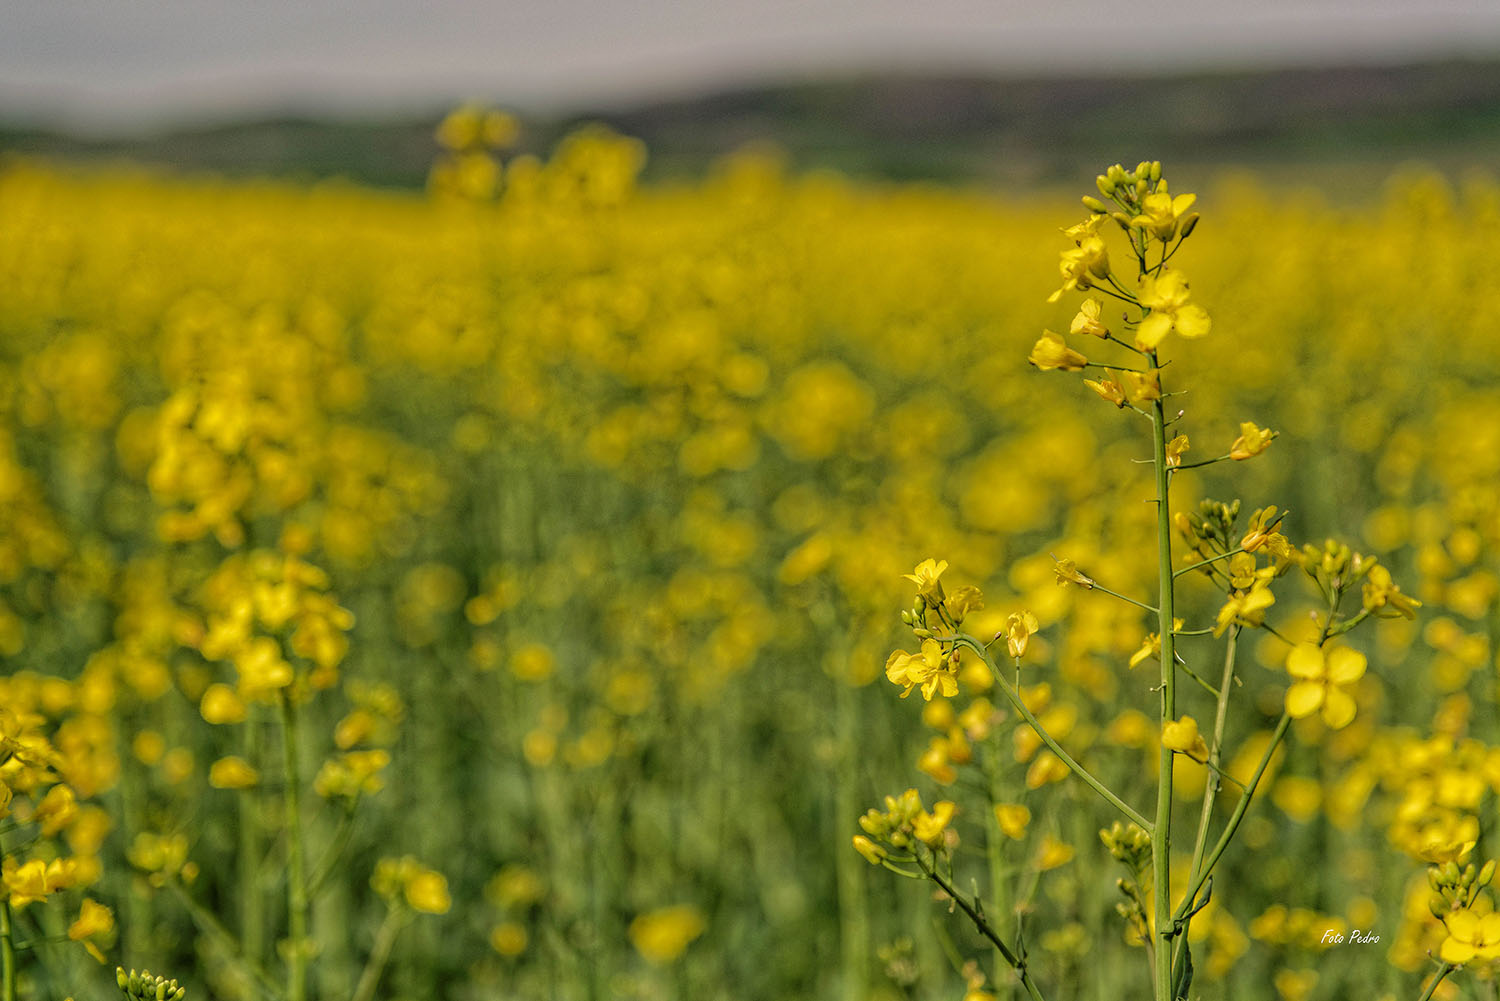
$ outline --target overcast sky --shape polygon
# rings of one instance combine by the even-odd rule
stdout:
[[[726,85],[863,69],[970,70],[1001,73],[1143,70],[1397,60],[1500,53],[1500,0],[1127,0],[1107,5],[1090,0],[491,0],[0,0],[0,115],[98,130],[290,110],[385,112],[421,109],[471,96],[526,109],[583,110]]]

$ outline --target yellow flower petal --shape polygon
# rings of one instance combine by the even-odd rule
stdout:
[[[1287,690],[1285,702],[1286,710],[1293,718],[1300,719],[1311,715],[1321,707],[1324,701],[1326,686],[1317,681],[1303,681],[1293,685]]]
[[[1327,653],[1327,678],[1331,683],[1343,685],[1352,683],[1362,677],[1367,667],[1366,657],[1358,651],[1348,647],[1339,647]]]
[[[1155,312],[1145,318],[1138,326],[1135,337],[1136,346],[1142,350],[1153,350],[1171,331],[1173,326],[1173,317],[1167,312]]]
[[[1353,698],[1341,689],[1331,686],[1325,689],[1322,711],[1322,720],[1331,729],[1341,729],[1351,723],[1356,714],[1356,704]]]
[[[1300,643],[1288,654],[1285,667],[1292,677],[1305,680],[1323,679],[1325,675],[1325,661],[1323,651],[1313,643]]]

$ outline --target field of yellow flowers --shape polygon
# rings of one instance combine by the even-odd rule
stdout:
[[[693,185],[639,188],[640,144],[595,129],[572,136],[547,161],[458,152],[427,195],[7,163],[0,171],[0,851],[4,856],[4,1000],[108,997],[116,964],[178,979],[189,998],[884,999],[1020,996],[972,972],[992,954],[925,884],[891,878],[849,847],[860,814],[883,794],[914,786],[930,802],[978,790],[1017,809],[954,819],[960,851],[993,858],[1011,895],[989,905],[1022,922],[1031,967],[1064,998],[1119,999],[1121,968],[1145,972],[1099,831],[1111,818],[972,670],[952,698],[899,700],[884,676],[918,563],[937,556],[986,593],[971,630],[987,637],[1024,609],[1037,619],[1020,685],[1067,751],[1118,788],[1147,790],[1159,751],[1154,668],[1131,666],[1155,627],[1143,609],[1055,581],[1065,560],[1122,593],[1152,594],[1157,570],[1150,455],[1110,403],[1025,361],[1043,326],[1065,331],[1077,303],[1047,304],[1077,195],[884,186],[786,172],[772,157],[737,157]],[[1474,958],[1431,997],[1489,996],[1487,890],[1462,934],[1431,915],[1428,863],[1492,858],[1500,768],[1500,341],[1486,306],[1500,291],[1500,183],[1409,174],[1336,209],[1289,177],[1187,178],[1203,215],[1190,244],[1193,296],[1213,317],[1212,335],[1174,344],[1169,372],[1191,372],[1192,458],[1226,453],[1248,420],[1279,433],[1262,456],[1179,480],[1173,505],[1192,512],[1207,498],[1286,510],[1280,530],[1297,547],[1334,538],[1378,557],[1420,607],[1350,639],[1368,659],[1352,724],[1331,731],[1316,714],[1294,721],[1194,930],[1194,997],[1303,1000],[1421,996],[1447,939],[1462,938]],[[1283,709],[1288,644],[1248,630],[1231,774],[1245,781]],[[1222,599],[1187,578],[1177,612],[1192,626],[1212,625]],[[1285,592],[1275,628],[1305,641],[1314,602]],[[1183,762],[1174,778],[1195,817],[1205,772]],[[159,994],[122,975],[127,996]]]

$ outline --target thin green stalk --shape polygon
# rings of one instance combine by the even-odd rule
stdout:
[[[1176,688],[1175,639],[1173,628],[1175,592],[1171,550],[1172,528],[1169,495],[1169,471],[1166,454],[1167,422],[1163,401],[1158,398],[1153,407],[1153,439],[1158,525],[1157,539],[1159,590],[1158,621],[1161,650],[1160,720],[1162,725],[1176,719]],[[1155,935],[1167,935],[1171,916],[1170,891],[1170,860],[1174,751],[1163,745],[1159,754],[1156,816],[1152,834]],[[1156,950],[1155,1001],[1172,1001],[1172,949],[1161,947]]]
[[[1024,960],[1016,956],[989,924],[985,917],[981,914],[931,865],[918,854],[916,861],[925,874],[944,891],[970,919],[981,934],[992,942],[1006,963],[1017,972],[1021,982],[1033,1001],[1043,1001],[1042,995],[1032,979]]]
[[[253,980],[272,1001],[282,1001],[284,995],[280,988],[254,958],[246,955],[236,937],[210,912],[194,901],[177,882],[169,879],[164,885],[182,905],[194,922],[202,930],[218,939],[225,948],[234,966],[238,967],[241,973]]]
[[[1214,867],[1236,832],[1239,825],[1253,798],[1254,794],[1274,752],[1284,738],[1291,721],[1291,716],[1284,711],[1244,793],[1231,815],[1224,830],[1192,883],[1179,908],[1176,918],[1181,918],[1192,905],[1204,883],[1211,875]]]
[[[1458,965],[1444,962],[1420,997],[1418,1001],[1430,1001],[1440,984],[1449,974],[1458,969]]]
[[[239,940],[244,954],[257,964],[263,963],[267,953],[266,944],[265,896],[262,892],[263,849],[262,836],[262,795],[259,789],[248,789],[238,795],[238,867],[240,930]],[[262,764],[261,720],[253,705],[242,730],[242,751],[246,760],[256,767]]]
[[[352,997],[352,1001],[372,1001],[381,975],[393,949],[396,939],[407,916],[401,907],[392,905],[377,932],[371,954],[362,972]]]
[[[1196,881],[1202,869],[1214,804],[1221,782],[1219,772],[1224,731],[1227,719],[1230,688],[1233,680],[1240,627],[1231,627],[1227,639],[1223,674],[1218,697],[1212,740],[1209,745],[1208,770],[1190,872],[1190,881]],[[1174,968],[1180,967],[1187,945],[1187,937],[1185,930],[1175,948]]]
[[[1007,875],[1001,841],[1003,834],[994,808],[1003,798],[1003,770],[999,765],[999,748],[994,740],[986,740],[982,749],[981,764],[989,786],[990,809],[985,811],[986,849],[986,859],[990,882],[990,896],[997,908],[1004,899]],[[999,983],[999,971],[1004,962],[1004,955],[997,947],[995,951],[996,983]]]
[[[1152,824],[1076,761],[1047,731],[1026,705],[1011,682],[1004,677],[979,641],[965,633],[954,636],[954,641],[971,649],[990,667],[993,677],[1013,707],[1027,722],[1051,751],[1081,779],[1129,819],[1148,832],[1152,832]]]
[[[8,899],[0,903],[0,998],[4,1001],[16,1001],[17,993],[16,980],[14,935],[11,906]]]
[[[306,1001],[309,952],[307,941],[310,911],[301,828],[301,779],[298,756],[296,708],[290,695],[283,691],[281,702],[284,785],[284,808],[287,839],[288,883],[288,925],[289,941],[287,1001]]]

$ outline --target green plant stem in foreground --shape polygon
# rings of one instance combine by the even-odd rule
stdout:
[[[1076,775],[1134,823],[1150,833],[1153,826],[1144,816],[1127,804],[1101,781],[1080,765],[1045,729],[1037,718],[1024,703],[1015,687],[1001,672],[982,644],[975,638],[966,634],[958,634],[953,637],[955,643],[969,648],[979,656],[991,670],[992,675],[1014,709],[1020,714],[1054,754],[1068,766]]]
[[[1447,976],[1459,968],[1459,965],[1445,962],[1437,972],[1419,999],[1419,1001],[1430,1001],[1439,986]]]
[[[14,935],[10,902],[6,900],[0,903],[0,998],[4,1001],[16,1001],[16,981]]]
[[[941,888],[970,919],[981,933],[992,942],[1007,964],[1015,970],[1022,984],[1033,1001],[1044,1001],[1031,976],[1024,960],[1016,956],[989,924],[985,917],[980,913],[943,877],[918,853],[914,859],[925,875]]]
[[[398,935],[408,915],[399,905],[393,905],[389,909],[377,933],[371,954],[362,972],[352,997],[352,1001],[369,1001],[373,998],[381,976],[391,953]]]
[[[1174,609],[1175,583],[1172,564],[1171,539],[1172,528],[1169,496],[1169,470],[1166,457],[1167,429],[1163,399],[1156,399],[1152,413],[1154,464],[1158,521],[1157,544],[1159,587],[1158,626],[1161,648],[1160,724],[1176,720]],[[1174,751],[1162,745],[1159,758],[1156,814],[1152,835],[1154,914],[1156,935],[1168,935],[1170,919],[1170,858]],[[1155,966],[1155,1001],[1173,1001],[1172,949],[1158,942]],[[1153,368],[1159,367],[1153,352]]]
[[[297,749],[297,715],[291,696],[284,691],[281,700],[284,782],[284,808],[287,839],[288,871],[288,920],[289,940],[287,999],[291,1001],[306,1001],[309,951],[307,939],[310,911],[310,902],[306,877],[300,817],[300,772]]]
[[[1221,781],[1219,771],[1224,730],[1227,720],[1229,695],[1233,681],[1240,627],[1236,626],[1230,629],[1226,645],[1224,668],[1218,694],[1213,732],[1207,764],[1209,771],[1205,781],[1205,789],[1196,837],[1189,879],[1195,883],[1202,872],[1210,822]],[[1187,935],[1185,929],[1175,948],[1173,969],[1180,969],[1187,950]]]

